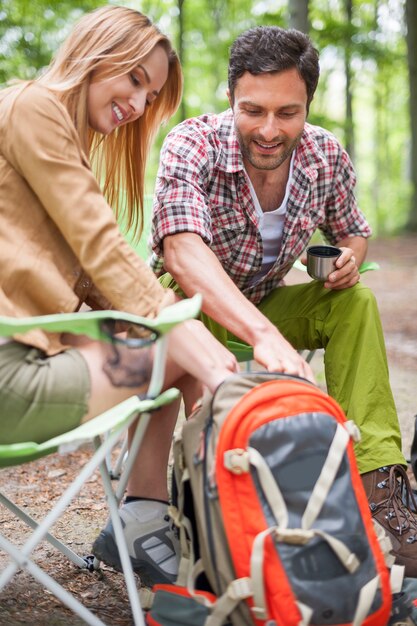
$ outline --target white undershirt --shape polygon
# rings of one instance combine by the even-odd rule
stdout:
[[[262,209],[251,181],[248,176],[249,187],[256,211],[259,217],[259,231],[262,239],[264,252],[261,269],[251,282],[251,284],[263,277],[267,274],[274,264],[278,256],[281,247],[283,231],[291,181],[293,172],[294,152],[291,158],[288,178],[284,198],[280,206],[276,210],[265,212]]]

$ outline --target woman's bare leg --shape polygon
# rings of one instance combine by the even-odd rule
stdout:
[[[127,495],[162,500],[168,500],[167,479],[167,467],[173,433],[178,415],[180,402],[176,401],[153,414],[144,435],[139,452],[133,465],[127,486]],[[116,387],[112,382],[113,376],[121,376],[115,364],[113,375],[108,366],[111,347],[95,342],[89,342],[76,346],[85,359],[89,368],[91,383],[91,392],[88,412],[83,421],[90,419],[135,394],[142,394],[146,392],[151,370],[151,350],[134,351],[123,348],[126,352],[125,356],[133,370],[138,373],[136,383],[143,383],[136,386],[123,386],[123,374]],[[176,386],[183,393],[188,410],[201,394],[202,388],[201,384],[189,375],[184,374],[184,370],[167,358],[164,387]],[[129,443],[133,435],[136,424],[129,429]]]
[[[132,468],[127,487],[127,495],[162,500],[168,500],[167,478],[167,468],[174,429],[176,424],[180,406],[180,401],[176,401],[153,413],[142,442],[139,453]],[[184,399],[186,415],[190,414],[189,409],[200,396],[202,389],[200,384],[191,377],[186,375],[175,382],[175,386],[181,391]],[[133,436],[134,426],[129,430],[129,440]]]

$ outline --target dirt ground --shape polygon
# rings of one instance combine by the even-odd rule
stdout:
[[[379,262],[381,270],[364,274],[362,281],[373,289],[378,300],[386,340],[392,386],[401,424],[404,452],[408,458],[414,427],[413,416],[417,413],[417,238],[412,236],[386,240],[371,241],[368,259]],[[35,560],[50,572],[109,626],[129,626],[132,622],[121,575],[106,567],[99,573],[89,574],[64,561],[54,549],[45,544],[35,552]],[[54,455],[19,468],[0,471],[0,481],[5,492],[11,494],[24,509],[36,518],[37,513],[45,511],[51,502],[55,501],[75,472],[89,457],[89,452],[84,449],[64,458]],[[0,597],[0,626],[16,626],[24,624],[34,626],[50,626],[78,625],[84,623],[58,602],[52,594],[45,591],[25,573],[19,572]],[[55,527],[55,534],[82,555],[89,553],[91,544],[106,519],[106,510],[98,476],[94,475],[82,492],[73,502],[66,514]],[[13,521],[7,510],[0,506],[0,530],[14,542],[21,543],[26,535],[22,523]],[[313,364],[319,380],[323,380],[321,368],[321,356],[317,353]],[[6,563],[5,555],[0,551],[0,569]],[[293,278],[298,281],[300,275]]]

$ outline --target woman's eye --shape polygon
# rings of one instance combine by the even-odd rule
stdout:
[[[141,84],[139,79],[138,78],[134,73],[130,73],[130,77],[131,81],[134,86],[137,86]]]

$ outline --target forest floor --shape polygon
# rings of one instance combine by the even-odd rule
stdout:
[[[380,263],[381,270],[364,274],[362,281],[372,288],[378,300],[386,340],[392,387],[398,410],[402,432],[404,453],[408,457],[414,429],[413,417],[417,412],[417,237],[409,237],[371,241],[368,259]],[[99,573],[89,574],[64,561],[55,550],[44,544],[35,551],[35,559],[61,583],[110,626],[129,626],[132,622],[121,575],[106,567]],[[36,518],[37,514],[46,510],[72,479],[74,474],[89,457],[88,450],[82,450],[63,458],[55,454],[25,466],[0,471],[0,481],[5,492],[13,495],[18,504]],[[28,574],[19,572],[8,587],[0,595],[0,626],[16,626],[25,624],[32,626],[80,626],[84,623],[64,607],[49,592],[45,592]],[[107,518],[99,476],[94,475],[54,528],[55,534],[82,555],[89,554],[92,542]],[[0,530],[14,542],[21,543],[27,535],[22,523],[13,520],[7,509],[0,508]],[[323,381],[321,355],[316,354],[313,365],[319,381]],[[0,570],[7,559],[0,551]],[[294,274],[292,278],[298,282],[301,276]]]

